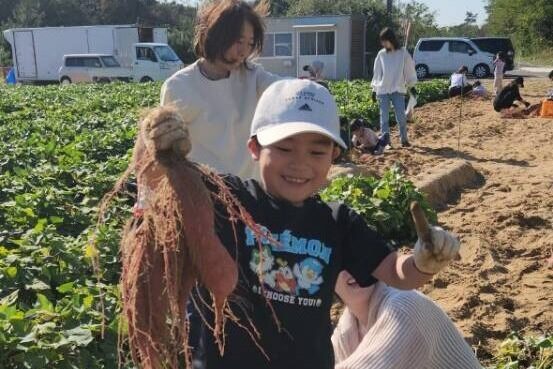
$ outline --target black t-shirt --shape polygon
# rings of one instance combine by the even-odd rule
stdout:
[[[318,196],[307,199],[302,207],[296,207],[286,202],[271,198],[254,179],[244,182],[236,177],[226,177],[225,181],[256,222],[270,232],[277,245],[272,244],[267,239],[257,240],[252,231],[239,222],[235,227],[225,218],[223,209],[217,209],[218,218],[216,224],[217,232],[222,242],[238,261],[240,276],[239,284],[229,302],[232,310],[240,319],[241,327],[227,320],[225,327],[225,350],[222,358],[211,331],[202,322],[197,312],[192,312],[192,336],[193,354],[195,369],[330,369],[334,367],[333,351],[330,338],[332,331],[330,315],[334,289],[338,273],[344,269],[348,270],[363,287],[376,282],[371,274],[384,258],[392,251],[381,237],[369,228],[361,217],[344,205],[324,203]],[[202,313],[209,323],[214,321],[208,308],[203,308]],[[276,324],[275,315],[280,323],[281,329]],[[203,290],[203,298],[208,297]],[[259,274],[263,282],[261,286]]]
[[[496,96],[493,103],[494,109],[498,112],[504,109],[510,108],[513,104],[515,100],[522,101],[520,94],[518,85],[514,84],[509,84],[500,91]]]

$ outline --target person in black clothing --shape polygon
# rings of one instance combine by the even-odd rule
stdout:
[[[412,255],[401,255],[389,247],[386,241],[366,224],[362,217],[340,202],[324,203],[316,193],[326,184],[331,163],[347,145],[341,138],[336,104],[328,90],[312,81],[296,79],[274,82],[261,96],[253,119],[248,147],[260,170],[261,181],[251,180],[244,181],[234,176],[222,176],[231,191],[266,234],[260,235],[241,223],[233,224],[223,205],[214,198],[216,219],[215,229],[220,240],[237,262],[240,272],[238,285],[227,303],[240,324],[228,321],[224,325],[225,342],[224,353],[220,352],[211,328],[204,323],[214,322],[209,293],[201,288],[192,296],[199,305],[189,313],[201,315],[201,319],[191,319],[193,365],[194,369],[334,369],[334,359],[331,341],[332,328],[330,314],[336,281],[340,271],[346,269],[363,288],[380,280],[399,289],[416,289],[428,281],[458,254],[459,243],[454,236],[438,227],[430,227],[430,243],[418,241]],[[146,171],[140,171],[139,186],[147,187],[145,193],[155,193],[156,177]]]
[[[520,94],[519,88],[524,88],[524,81],[523,77],[517,77],[499,92],[496,96],[493,102],[493,107],[496,112],[502,112],[509,109],[519,107],[514,101],[519,101],[523,103],[527,109],[530,105],[530,103],[523,99]]]

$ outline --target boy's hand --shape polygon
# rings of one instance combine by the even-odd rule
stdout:
[[[174,110],[167,111],[164,115],[163,113],[158,116],[148,116],[144,119],[142,129],[145,144],[148,150],[155,153],[170,150],[170,149],[185,156],[190,152],[191,144],[187,124],[196,118],[200,113],[189,109],[184,109],[178,113]]]
[[[414,260],[416,268],[420,271],[427,274],[435,274],[445,267],[449,262],[457,257],[460,249],[460,244],[458,240],[455,236],[439,227],[429,226],[421,207],[416,201],[411,206],[411,210],[419,239],[415,245],[414,254]]]

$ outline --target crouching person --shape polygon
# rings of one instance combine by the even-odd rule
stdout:
[[[336,364],[334,369],[408,369],[412,368],[439,369],[449,368],[462,369],[482,369],[471,349],[448,317],[433,301],[416,291],[403,291],[392,288],[381,282],[368,287],[361,287],[350,273],[343,271],[338,276],[335,292],[345,303],[346,307],[332,336]]]

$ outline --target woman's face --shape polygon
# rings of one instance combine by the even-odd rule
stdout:
[[[381,43],[382,47],[388,50],[392,50],[394,49],[393,45],[390,41],[386,40],[381,40]]]
[[[356,304],[363,303],[368,303],[369,300],[375,286],[364,287],[360,287],[357,283],[353,276],[348,272],[344,270],[338,276],[335,291],[345,304],[349,306]]]
[[[242,28],[241,35],[239,39],[225,52],[222,62],[231,70],[235,69],[241,66],[253,52],[254,42],[254,33],[253,26],[249,22],[245,22]]]

